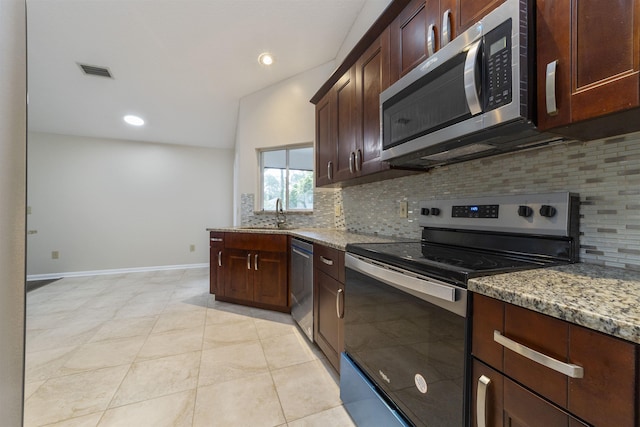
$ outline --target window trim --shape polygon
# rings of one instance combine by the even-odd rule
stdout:
[[[263,172],[264,166],[262,153],[272,151],[286,150],[286,165],[287,177],[289,173],[289,150],[304,148],[312,148],[313,154],[312,165],[314,165],[311,171],[314,175],[314,184],[315,182],[315,149],[314,144],[311,140],[310,142],[299,143],[279,146],[256,148],[256,152],[258,165],[258,190],[256,199],[257,205],[261,208],[257,211],[254,205],[254,212],[275,213],[275,210],[265,210],[263,202],[264,181],[264,176]],[[284,211],[287,213],[297,213],[304,214],[313,213],[313,209],[287,209],[289,193],[288,189],[289,183],[287,178],[285,184],[285,190]]]

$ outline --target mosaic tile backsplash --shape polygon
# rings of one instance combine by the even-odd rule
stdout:
[[[416,239],[420,237],[420,228],[417,222],[419,201],[435,198],[478,196],[517,193],[531,193],[555,191],[571,191],[579,194],[581,202],[581,244],[580,257],[582,262],[640,270],[640,132],[621,137],[585,142],[568,142],[550,147],[487,158],[442,167],[423,174],[340,189],[319,189],[315,191],[314,213],[310,215],[287,215],[288,223],[298,227],[338,228],[361,233],[386,235]],[[274,223],[273,215],[253,214],[253,194],[242,195],[242,225],[261,225]],[[408,218],[399,218],[400,201],[408,201],[409,209]],[[336,216],[336,208],[340,209],[340,215]]]

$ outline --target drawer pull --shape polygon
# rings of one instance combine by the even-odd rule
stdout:
[[[572,378],[584,378],[584,371],[583,367],[573,364],[565,363],[525,346],[504,336],[498,331],[494,329],[494,341],[508,349],[539,364]]]
[[[223,238],[210,238],[210,241],[213,242],[223,242]]]
[[[325,258],[326,257],[320,256],[321,261],[325,264],[331,266],[333,265],[333,260]]]
[[[476,407],[476,411],[477,427],[486,427],[486,419],[487,389],[491,382],[489,378],[484,375],[481,375],[478,380]]]

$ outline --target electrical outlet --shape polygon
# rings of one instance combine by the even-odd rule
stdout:
[[[402,218],[407,218],[408,216],[408,202],[406,201],[402,201],[400,202],[399,211],[399,217]]]
[[[192,244],[190,246],[190,252],[195,252],[195,246],[196,245]]]
[[[59,259],[59,251],[52,251],[51,255],[52,259]]]
[[[29,215],[32,213],[32,209],[31,206],[27,206],[26,209],[26,214]]]
[[[342,205],[340,204],[336,204],[334,210],[335,216],[338,217],[341,215],[342,211]]]

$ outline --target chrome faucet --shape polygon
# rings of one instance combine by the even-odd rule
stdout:
[[[283,207],[282,200],[279,198],[277,198],[275,207],[276,223],[277,227],[280,228],[285,226],[286,224],[286,216],[284,212]]]

